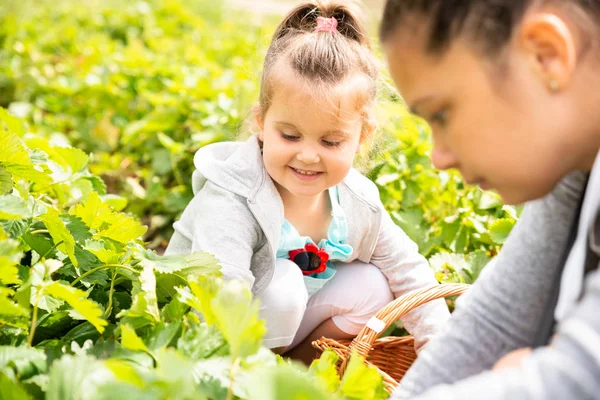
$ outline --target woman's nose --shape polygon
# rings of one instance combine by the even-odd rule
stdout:
[[[434,143],[434,147],[432,151],[431,159],[433,164],[437,169],[444,170],[457,167],[458,165],[458,160],[450,150]]]

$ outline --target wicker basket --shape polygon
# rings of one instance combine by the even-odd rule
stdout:
[[[339,357],[338,370],[342,377],[352,350],[365,358],[365,362],[376,367],[384,378],[384,383],[387,391],[391,393],[398,385],[400,380],[417,357],[414,348],[414,340],[412,336],[400,337],[389,337],[379,338],[379,335],[393,323],[410,311],[432,300],[452,296],[457,296],[465,292],[471,286],[464,284],[442,284],[428,288],[414,291],[399,297],[380,310],[374,317],[382,322],[376,331],[366,325],[352,341],[344,340],[337,341],[323,337],[313,342],[313,346],[322,352],[327,349],[332,349]]]

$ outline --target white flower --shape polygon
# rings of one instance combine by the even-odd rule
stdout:
[[[432,256],[429,260],[430,265],[432,269],[436,272],[440,272],[444,270],[448,266],[452,267],[455,271],[460,272],[464,270],[470,270],[470,265],[465,259],[463,255],[444,252],[440,252]]]

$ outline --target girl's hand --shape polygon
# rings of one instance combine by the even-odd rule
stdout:
[[[521,360],[531,354],[532,350],[531,348],[522,348],[513,351],[507,354],[497,361],[492,370],[496,371],[508,368],[518,367],[521,361]]]

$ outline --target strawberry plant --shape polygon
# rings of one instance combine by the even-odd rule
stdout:
[[[82,151],[29,133],[19,120],[0,108],[0,399],[106,399],[123,397],[145,399],[279,399],[283,398],[340,399],[380,399],[386,397],[381,376],[355,356],[347,369],[353,372],[340,379],[335,370],[336,355],[328,353],[309,370],[281,359],[261,345],[265,328],[250,290],[240,281],[222,281],[217,260],[207,253],[161,256],[146,248],[140,238],[147,229],[136,217],[118,210],[123,204],[118,197],[108,195],[101,179],[88,171],[89,156]]]

